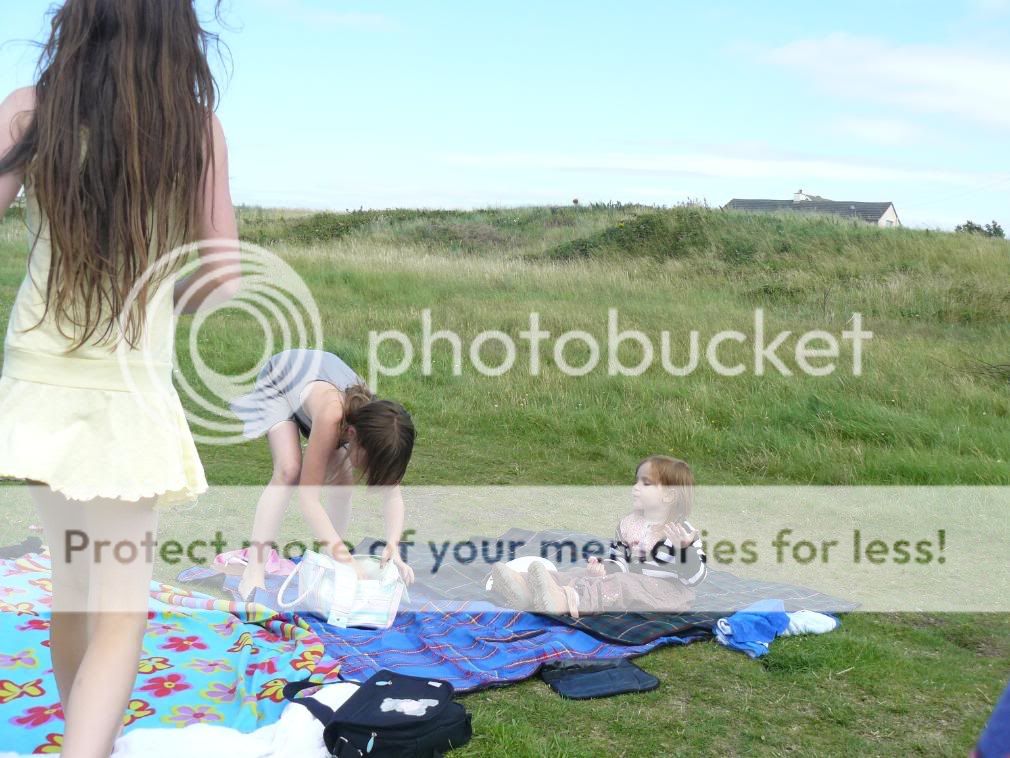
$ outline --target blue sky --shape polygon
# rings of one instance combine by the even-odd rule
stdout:
[[[1010,170],[1006,138],[1010,125],[1010,0],[954,0],[918,2],[599,2],[327,2],[323,0],[225,0],[223,28],[211,23],[231,50],[231,76],[216,62],[223,97],[218,111],[229,142],[233,199],[238,203],[304,208],[475,207],[621,200],[670,205],[693,197],[718,206],[735,197],[788,198],[798,189],[837,200],[893,201],[905,225],[950,228],[968,218],[1010,225]],[[47,0],[20,0],[0,8],[0,91],[32,83],[36,50],[16,40],[41,38]],[[197,0],[207,19],[210,1]]]

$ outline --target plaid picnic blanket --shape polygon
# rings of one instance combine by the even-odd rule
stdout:
[[[806,609],[825,612],[846,612],[856,608],[859,604],[796,585],[741,578],[727,571],[710,569],[705,581],[698,587],[692,611],[687,613],[627,612],[611,612],[588,615],[575,619],[567,615],[536,613],[558,624],[569,626],[609,642],[627,645],[642,645],[663,637],[711,632],[716,620],[761,599],[773,598],[782,599],[787,611]],[[479,558],[466,564],[458,560],[445,560],[439,565],[428,546],[418,545],[408,551],[408,561],[415,572],[415,587],[410,592],[425,592],[437,603],[437,597],[449,600],[495,600],[494,596],[485,589],[492,564]],[[595,540],[607,546],[610,539],[571,530],[542,530],[538,532],[519,528],[511,528],[498,537],[472,536],[468,539],[476,546],[517,543],[526,543],[515,548],[514,556],[541,555],[545,545],[549,548],[546,557],[556,563],[560,562],[553,546],[569,543],[579,547]],[[367,554],[381,538],[365,537],[354,549],[355,554]],[[586,563],[580,559],[558,566],[566,568]],[[561,554],[565,559],[580,551],[563,549]]]
[[[709,628],[695,627],[678,634],[658,635],[640,645],[614,644],[569,625],[559,623],[551,616],[502,608],[489,592],[482,598],[455,600],[433,592],[419,581],[409,587],[409,599],[403,598],[392,626],[387,629],[337,628],[310,614],[301,615],[324,645],[328,659],[334,661],[342,678],[361,681],[383,668],[411,675],[449,680],[460,694],[503,685],[535,675],[544,664],[557,660],[636,657],[663,645],[680,645],[712,637]],[[178,579],[238,597],[239,578],[188,568],[179,574]],[[257,590],[256,602],[273,608],[284,577],[267,575],[265,589]]]
[[[805,609],[833,613],[853,611],[859,604],[797,585],[742,578],[724,570],[710,569],[707,578],[698,588],[692,611],[685,613],[607,612],[573,618],[564,614],[529,613],[549,620],[556,626],[570,627],[606,642],[622,645],[639,646],[667,637],[696,639],[711,634],[717,620],[762,599],[781,599],[787,611]],[[492,563],[479,556],[469,562],[452,559],[439,563],[428,546],[419,544],[408,548],[407,559],[415,574],[415,581],[408,591],[415,602],[401,603],[401,613],[408,609],[428,614],[455,614],[468,607],[466,602],[483,602],[487,608],[499,608],[497,595],[486,590]],[[566,564],[554,551],[553,545],[586,545],[593,539],[607,546],[609,539],[570,530],[543,530],[538,532],[512,527],[498,537],[472,536],[468,539],[476,546],[518,543],[513,556],[540,555],[544,545],[550,546],[546,557],[566,567],[585,564],[580,560]],[[359,541],[353,552],[360,555],[381,553],[381,538],[369,536]],[[268,591],[256,594],[257,600],[271,607],[279,580],[268,578]],[[205,581],[219,588],[237,585],[237,578],[231,577],[224,583],[219,574]],[[214,572],[189,569],[180,574],[179,581],[187,581],[188,577]],[[579,550],[562,551],[562,557],[568,557]],[[488,550],[494,557],[495,548]]]
[[[535,675],[544,664],[556,660],[635,657],[665,645],[681,645],[712,636],[706,631],[657,637],[640,645],[612,644],[570,626],[561,625],[542,615],[503,609],[485,601],[423,603],[420,610],[399,611],[390,629],[379,630],[332,627],[312,616],[304,616],[325,645],[328,656],[339,664],[341,677],[363,681],[383,667],[406,674],[449,680],[459,693],[506,685]]]

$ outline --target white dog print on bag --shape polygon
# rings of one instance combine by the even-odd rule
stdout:
[[[428,708],[437,705],[439,701],[431,699],[399,699],[386,697],[381,704],[381,709],[383,712],[394,711],[398,711],[410,716],[422,716]]]

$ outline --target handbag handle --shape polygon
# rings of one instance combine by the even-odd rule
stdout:
[[[327,557],[312,551],[307,551],[302,559],[297,565],[294,571],[286,577],[278,591],[277,598],[278,607],[284,610],[288,610],[297,605],[306,599],[312,590],[311,586],[307,587],[304,593],[303,593],[293,601],[289,603],[284,602],[282,598],[294,577],[301,571],[305,563],[305,557],[312,555],[323,558]],[[334,565],[324,568],[335,568],[338,563],[335,559],[327,559]],[[356,574],[352,573],[352,580],[356,580]]]
[[[283,597],[288,588],[295,577],[303,568],[305,561],[304,556],[302,560],[298,563],[294,571],[285,578],[277,593],[277,603],[279,608],[283,610],[289,610],[305,600],[311,592],[312,587],[307,587],[305,591],[298,597],[289,603],[284,601]],[[405,584],[403,584],[402,593],[410,603],[410,596]],[[403,583],[401,578],[397,572],[394,583]],[[377,562],[380,560],[377,556],[366,556]],[[357,578],[355,573],[352,580]],[[307,551],[307,555],[312,551]]]
[[[287,610],[302,602],[308,595],[312,588],[307,588],[305,592],[293,601],[289,603],[284,602],[282,598],[294,577],[302,570],[302,562],[299,562],[294,571],[286,577],[278,591],[277,600],[278,606],[282,609]]]
[[[317,682],[305,681],[293,681],[284,685],[282,694],[287,701],[304,705],[325,727],[335,714],[334,710],[310,696],[296,698],[295,695],[302,690],[323,685]]]

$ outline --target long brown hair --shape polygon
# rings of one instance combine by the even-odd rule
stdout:
[[[363,473],[369,486],[389,486],[401,483],[412,454],[415,436],[415,429],[411,415],[401,404],[390,400],[377,399],[366,385],[358,383],[345,389],[342,439],[348,426],[354,426],[357,438],[365,453]]]
[[[675,500],[671,508],[670,521],[682,522],[691,512],[693,505],[695,483],[693,473],[685,461],[667,455],[651,455],[641,460],[636,468],[636,472],[644,464],[650,464],[652,475],[662,487],[672,489],[675,495]]]
[[[46,310],[38,326],[52,307],[61,335],[60,321],[67,318],[85,330],[70,350],[84,345],[107,316],[110,322],[99,341],[109,334],[118,319],[125,323],[124,336],[133,347],[143,334],[149,293],[186,261],[154,263],[178,246],[195,240],[200,212],[204,172],[214,165],[212,117],[219,96],[207,59],[209,44],[219,38],[201,27],[191,0],[68,0],[52,12],[51,34],[39,58],[33,117],[18,142],[0,161],[0,175],[16,169],[24,170],[26,194],[31,191],[49,228],[52,257],[46,289]],[[146,273],[150,278],[137,287],[132,313],[125,314],[130,293]],[[40,218],[36,239],[44,227]],[[83,310],[84,322],[74,320]]]

